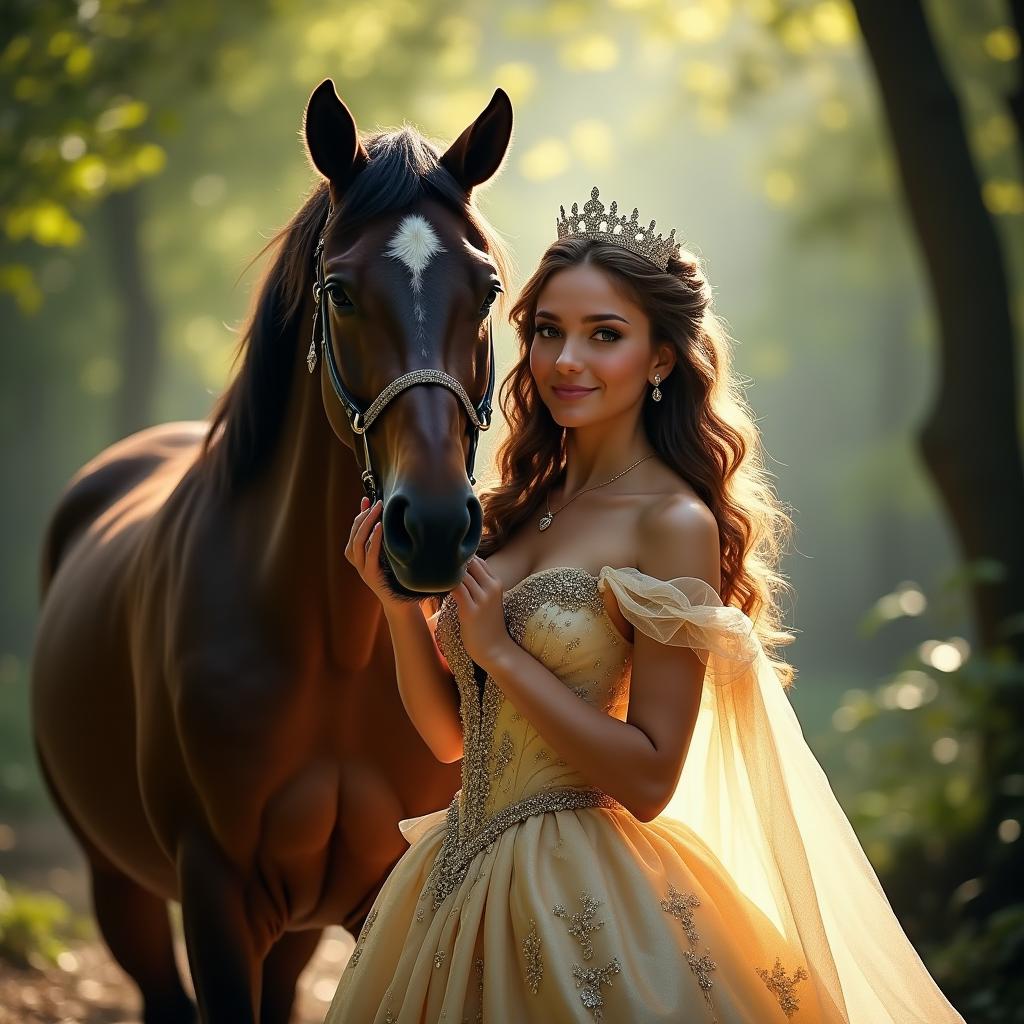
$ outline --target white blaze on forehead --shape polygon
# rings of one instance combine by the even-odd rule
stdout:
[[[420,214],[411,214],[403,218],[387,246],[384,254],[401,262],[411,271],[413,296],[413,316],[416,326],[416,340],[421,346],[421,355],[428,356],[423,342],[425,315],[421,302],[422,276],[432,259],[439,253],[446,251],[429,222]]]
[[[421,289],[422,274],[436,254],[445,251],[430,223],[422,215],[412,214],[402,219],[385,252],[387,256],[400,260],[411,272],[414,293],[418,296]]]

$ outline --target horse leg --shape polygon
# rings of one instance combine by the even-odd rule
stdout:
[[[314,953],[322,935],[322,928],[302,931],[287,932],[279,938],[267,954],[263,964],[260,1024],[289,1024],[295,995],[297,980]]]
[[[256,1024],[260,1003],[261,963],[269,942],[258,943],[247,912],[244,879],[211,835],[194,830],[179,844],[178,869],[184,931],[192,978],[204,1024]]]
[[[167,904],[121,872],[94,844],[79,826],[56,786],[41,750],[36,743],[37,763],[55,805],[85,854],[90,874],[93,909],[101,933],[113,957],[139,987],[143,1003],[144,1024],[194,1024],[197,1018],[196,1009],[183,987],[175,956]]]
[[[102,934],[114,958],[134,981],[142,994],[144,1024],[194,1024],[198,1019],[195,1007],[183,987],[175,958],[166,902],[144,889],[126,875],[107,865],[90,862],[94,911]]]

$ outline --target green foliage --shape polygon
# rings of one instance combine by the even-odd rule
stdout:
[[[183,85],[200,86],[209,79],[215,55],[225,38],[241,33],[260,6],[231,1],[212,4],[190,0],[154,5],[133,0],[82,0],[76,4],[22,0],[4,5],[4,45],[0,53],[0,92],[4,96],[3,131],[0,135],[0,224],[8,242],[69,249],[80,244],[85,233],[81,213],[111,191],[127,189],[160,172],[166,163],[164,140],[179,128],[177,110]],[[28,260],[12,260],[0,266],[0,289],[11,292],[24,312],[37,309],[43,295]]]
[[[64,901],[50,894],[31,891],[17,886],[8,886],[5,879],[0,875],[0,957],[20,967],[41,966],[40,961],[55,962],[60,953],[65,950],[70,939],[81,937],[91,931],[86,920],[75,915]]]
[[[947,995],[959,994],[958,1006],[967,1020],[973,1024],[1024,1024],[1024,973],[1019,969],[1024,957],[1024,904],[1015,904],[993,914],[980,922],[970,921],[960,926],[949,941],[935,955],[938,971],[945,978]]]
[[[923,640],[875,693],[851,689],[833,718],[837,730],[849,734],[850,750],[866,754],[850,759],[861,764],[851,816],[899,917],[926,958],[943,991],[974,1024],[1024,1020],[1024,983],[1019,968],[1024,950],[1024,896],[1020,876],[1024,791],[1024,701],[1024,667],[1014,659],[1008,644],[977,652],[962,637]],[[887,622],[923,614],[929,602],[914,584],[907,584],[880,599],[865,621],[865,631],[874,632]],[[964,603],[973,580],[993,578],[991,564],[964,567],[950,573],[941,590],[947,599],[956,592]]]

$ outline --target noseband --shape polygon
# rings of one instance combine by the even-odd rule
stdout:
[[[372,505],[379,495],[379,487],[372,468],[366,432],[381,414],[389,402],[406,389],[418,384],[439,384],[451,390],[464,405],[470,424],[470,438],[467,468],[470,483],[475,485],[474,466],[480,431],[490,429],[492,409],[491,404],[495,380],[495,361],[492,324],[488,317],[489,351],[488,383],[482,401],[475,406],[461,383],[445,371],[433,368],[421,368],[410,371],[387,384],[366,409],[362,409],[344,385],[336,361],[331,335],[327,303],[323,301],[325,279],[322,257],[326,235],[321,235],[313,256],[315,277],[313,292],[315,305],[312,340],[307,355],[307,368],[312,375],[316,366],[317,327],[319,323],[321,345],[333,389],[346,412],[352,433],[362,436],[365,466],[361,475],[365,494]]]

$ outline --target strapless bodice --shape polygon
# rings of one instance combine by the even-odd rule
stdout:
[[[457,605],[448,594],[437,616],[435,634],[438,646],[450,666],[458,687],[463,734],[462,785],[448,810],[443,873],[453,885],[470,859],[513,823],[541,812],[597,806],[620,807],[616,800],[595,788],[554,750],[503,693],[492,677],[473,662],[463,646]],[[623,721],[626,715],[633,645],[620,633],[609,616],[602,597],[607,566],[596,576],[579,567],[560,566],[543,569],[524,578],[503,594],[505,624],[513,640],[584,701]],[[434,898],[440,901],[449,886],[439,884]]]
[[[502,692],[491,677],[474,664],[462,645],[458,609],[450,594],[442,604],[436,623],[436,640],[453,673],[459,689],[464,740],[460,816],[465,834],[474,830],[503,810],[545,791],[588,787],[587,781],[561,759]],[[505,623],[513,640],[541,663],[580,698],[623,720],[627,706],[632,644],[621,635],[609,617],[602,597],[603,579],[581,568],[560,566],[534,572],[504,593]]]

